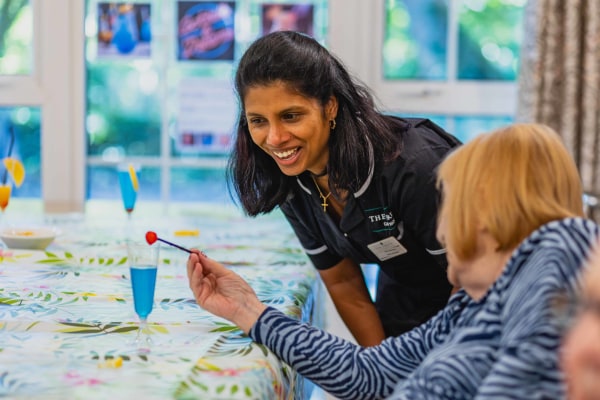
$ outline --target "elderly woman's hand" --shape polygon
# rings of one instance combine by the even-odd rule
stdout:
[[[190,287],[198,304],[209,312],[233,322],[247,334],[266,307],[258,299],[252,288],[238,275],[221,264],[207,257],[199,251],[194,249],[188,258],[187,271]]]

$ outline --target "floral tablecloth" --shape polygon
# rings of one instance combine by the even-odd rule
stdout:
[[[154,308],[148,319],[153,343],[150,353],[139,353],[130,343],[136,335],[137,319],[133,306],[126,252],[126,240],[142,240],[145,230],[154,230],[159,236],[185,246],[200,248],[210,256],[226,264],[246,278],[263,301],[297,318],[317,324],[321,324],[320,309],[314,306],[319,292],[315,273],[287,223],[279,213],[254,219],[245,218],[235,210],[216,208],[186,216],[135,215],[132,221],[101,216],[59,217],[46,218],[43,223],[57,228],[61,232],[45,251],[0,249],[0,397],[23,399],[32,398],[90,399],[94,398],[199,399],[284,399],[302,398],[309,395],[309,385],[267,349],[254,343],[233,325],[199,308],[189,290],[185,267],[187,253],[167,246],[161,247]]]

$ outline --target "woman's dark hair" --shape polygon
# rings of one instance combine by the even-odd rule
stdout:
[[[350,193],[356,192],[367,178],[371,160],[385,160],[398,151],[398,140],[394,136],[390,120],[376,110],[373,98],[368,89],[352,77],[340,61],[314,39],[306,35],[290,31],[279,31],[267,35],[255,41],[247,50],[240,60],[235,77],[235,87],[240,103],[240,113],[237,125],[237,134],[227,170],[230,192],[235,191],[246,214],[253,216],[269,212],[285,201],[293,185],[297,185],[296,178],[284,175],[272,157],[252,141],[245,118],[244,99],[250,88],[268,85],[278,81],[287,84],[306,97],[318,100],[323,108],[332,95],[338,100],[337,126],[330,136],[328,169],[329,185],[335,195],[341,190],[346,190]]]

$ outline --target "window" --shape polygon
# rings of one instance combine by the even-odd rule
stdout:
[[[20,87],[32,87],[34,83],[33,43],[34,37],[32,4],[26,0],[0,0],[0,52],[0,82],[4,96],[0,96],[0,159],[10,156],[19,159],[25,167],[25,178],[21,186],[17,187],[10,180],[3,164],[0,162],[0,184],[11,184],[11,199],[26,197],[33,198],[41,198],[41,175],[40,171],[41,157],[41,139],[40,135],[41,111],[35,104],[36,92],[30,89],[22,93]]]
[[[32,60],[33,26],[32,10],[28,0],[0,0],[0,44],[0,75],[27,75],[31,73],[33,64]]]
[[[46,212],[57,212],[83,210],[84,155],[83,148],[83,112],[82,95],[83,70],[79,61],[83,59],[83,32],[83,9],[81,1],[61,0],[46,1],[42,0],[0,0],[0,5],[11,19],[2,21],[0,25],[7,33],[1,39],[4,46],[12,47],[10,58],[19,62],[9,61],[10,72],[4,71],[0,76],[0,104],[5,120],[11,120],[9,125],[19,133],[15,143],[27,141],[30,148],[20,147],[22,154],[13,154],[26,163],[26,174],[24,186],[15,192],[15,196],[25,195],[35,201],[26,207],[43,205]],[[7,138],[7,126],[0,127],[0,134]],[[4,142],[0,145],[6,151],[9,143]],[[11,208],[21,202],[11,201]],[[2,65],[7,54],[3,54]]]
[[[332,30],[338,53],[344,60],[351,60],[355,70],[375,91],[382,108],[394,114],[430,117],[464,141],[476,134],[512,122],[516,103],[516,84],[519,50],[521,41],[523,12],[526,0],[375,0],[367,3],[354,0],[358,9],[354,21],[346,23],[355,26],[363,25],[382,26],[363,40],[347,44],[341,36],[351,34],[345,29]]]
[[[25,197],[32,198],[41,198],[40,143],[40,126],[41,116],[39,107],[0,107],[0,148],[3,153],[0,156],[2,158],[10,156],[18,159],[23,163],[26,173],[25,178],[21,186],[17,188],[13,186],[11,192],[11,198]],[[8,179],[3,165],[0,165],[0,184],[11,183]]]
[[[290,21],[295,21],[295,29],[305,30],[324,41],[327,25],[326,0],[293,2],[244,0],[232,1],[188,1],[154,0],[119,3],[88,0],[86,8],[86,76],[87,190],[88,198],[116,198],[120,194],[115,189],[117,163],[132,162],[141,166],[139,199],[158,200],[226,202],[230,201],[225,184],[225,166],[237,111],[231,83],[235,64],[247,46],[264,31],[289,27]],[[203,31],[213,30],[211,43],[202,37]],[[206,19],[212,25],[203,25]]]
[[[483,0],[448,1],[444,0],[397,0],[386,2],[385,16],[385,31],[383,43],[383,77],[388,80],[400,79],[409,80],[447,80],[514,81],[517,75],[518,57],[524,0],[489,1]]]
[[[223,117],[235,118],[237,104],[223,100],[238,58],[249,43],[263,32],[290,22],[290,12],[301,29],[308,29],[301,8],[312,10],[312,33],[344,61],[350,70],[374,90],[381,107],[391,113],[429,116],[466,141],[474,134],[512,121],[515,107],[521,16],[525,0],[273,0],[201,1],[139,0],[123,3],[94,0],[0,0],[0,10],[12,7],[9,22],[0,24],[0,119],[11,123],[0,127],[0,140],[9,133],[7,126],[19,131],[19,142],[27,141],[28,153],[19,154],[26,163],[28,178],[15,195],[43,199],[46,212],[83,211],[88,199],[117,198],[115,163],[126,160],[140,165],[140,199],[167,201],[228,201],[223,179],[227,150],[227,136]],[[178,39],[179,20],[213,4],[231,7],[235,38],[233,52],[207,59],[193,50],[200,44],[188,38],[185,24]],[[121,36],[119,46],[105,46],[109,35]],[[135,36],[130,37],[117,27],[135,26]],[[109,17],[122,22],[109,32],[106,28]],[[133,38],[141,45],[127,52]],[[223,112],[198,112],[216,107]],[[215,125],[223,126],[222,132],[215,132]],[[427,26],[428,32],[416,30]]]

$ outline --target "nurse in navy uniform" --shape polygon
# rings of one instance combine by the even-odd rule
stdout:
[[[385,337],[398,335],[426,321],[446,305],[452,288],[447,279],[445,253],[435,236],[439,197],[435,184],[435,170],[448,153],[461,143],[430,120],[393,117],[379,112],[368,89],[352,77],[340,61],[311,37],[290,31],[273,33],[256,40],[244,54],[236,71],[235,85],[241,109],[233,151],[229,162],[228,175],[231,186],[246,214],[253,216],[269,212],[278,207],[283,211],[323,281],[342,319],[359,344],[366,346],[379,344]],[[375,303],[371,299],[360,266],[366,262],[380,265]]]

